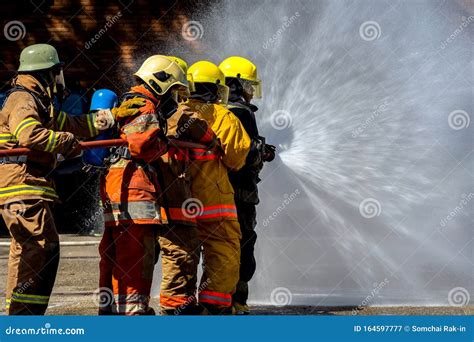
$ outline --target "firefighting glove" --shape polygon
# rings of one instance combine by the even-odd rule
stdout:
[[[63,153],[62,154],[65,159],[70,159],[81,156],[82,154],[82,149],[80,144],[78,140],[70,133],[66,133],[66,134],[70,134],[72,137],[68,150]]]
[[[115,124],[115,121],[112,112],[108,109],[104,109],[106,110],[99,110],[96,114],[95,120],[94,122],[94,126],[97,130],[101,131],[109,129]]]
[[[264,151],[262,156],[262,160],[265,162],[270,162],[274,160],[275,156],[276,146],[268,144],[265,144],[264,147]]]
[[[125,101],[118,107],[111,110],[113,117],[117,120],[119,120],[126,117],[133,116],[139,113],[141,107],[146,106],[146,101],[142,98],[136,97]]]

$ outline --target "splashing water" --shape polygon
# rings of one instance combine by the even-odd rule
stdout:
[[[448,304],[451,288],[460,287],[472,293],[474,289],[472,225],[473,221],[474,185],[473,125],[468,123],[473,113],[472,45],[474,19],[453,1],[388,1],[266,1],[257,5],[251,1],[224,1],[211,13],[199,18],[204,30],[201,43],[202,56],[194,51],[196,60],[204,57],[218,63],[228,55],[242,55],[256,62],[264,85],[264,97],[257,112],[261,134],[278,147],[279,155],[276,161],[265,166],[260,187],[261,203],[258,208],[257,274],[250,284],[252,302],[329,305]]]

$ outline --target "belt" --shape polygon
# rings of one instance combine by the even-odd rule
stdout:
[[[27,161],[27,157],[26,155],[23,155],[19,156],[11,156],[1,157],[0,160],[0,164],[19,164],[26,163]]]
[[[112,147],[110,151],[111,151],[110,155],[108,159],[109,163],[113,164],[120,160],[122,158],[129,160],[132,158],[130,151],[127,146],[120,146],[116,147]]]

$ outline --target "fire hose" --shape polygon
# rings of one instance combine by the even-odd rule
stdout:
[[[127,145],[127,141],[122,139],[110,139],[108,140],[98,140],[94,141],[80,142],[80,145],[83,150],[86,149],[103,148],[117,146],[123,146]],[[172,139],[168,139],[170,145],[180,148],[191,148],[208,149],[205,145],[189,142],[170,138]],[[0,150],[0,157],[10,156],[14,156],[27,155],[34,150],[28,148],[24,148],[20,147],[7,150]]]

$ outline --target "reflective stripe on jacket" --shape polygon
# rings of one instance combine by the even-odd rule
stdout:
[[[108,171],[101,181],[101,193],[104,209],[105,226],[116,226],[124,224],[160,224],[167,220],[162,209],[158,204],[158,198],[161,190],[159,185],[157,171],[148,164],[157,160],[166,150],[166,142],[160,127],[156,106],[159,102],[153,95],[141,86],[132,88],[133,93],[142,93],[148,97],[144,106],[140,108],[139,114],[125,118],[118,122],[121,139],[127,140],[131,159],[122,158],[110,166]]]
[[[15,200],[38,199],[53,201],[58,198],[51,179],[51,173],[56,164],[57,153],[67,153],[75,141],[73,134],[80,137],[92,137],[98,133],[94,126],[95,116],[89,115],[84,115],[72,117],[64,113],[57,113],[45,88],[32,75],[20,74],[13,80],[12,87],[19,89],[9,94],[0,113],[0,149],[10,149],[18,147],[27,147],[33,150],[28,156],[26,163],[12,163],[0,164],[0,205]],[[59,119],[63,123],[60,129],[58,123]]]
[[[159,168],[161,176],[162,195],[159,201],[165,208],[169,224],[177,224],[191,226],[196,226],[196,218],[192,215],[188,215],[183,207],[186,200],[192,197],[191,190],[191,181],[188,168],[190,160],[188,150],[171,145],[167,153],[157,160],[157,167]],[[183,113],[183,105],[178,110],[168,121],[168,135],[178,139],[200,143],[206,145],[215,145],[216,137],[205,120],[194,117],[189,114]]]
[[[220,142],[211,153],[198,149],[190,151],[191,164],[190,169],[192,184],[191,188],[193,197],[200,207],[196,214],[196,219],[204,221],[237,220],[237,215],[234,200],[234,192],[228,177],[228,169],[237,170],[244,165],[250,146],[250,139],[240,122],[230,111],[218,104],[204,104],[196,100],[190,100],[186,104],[194,113],[195,117],[206,120]]]

